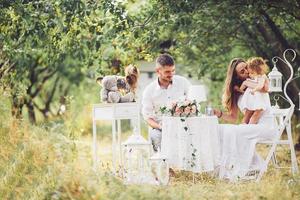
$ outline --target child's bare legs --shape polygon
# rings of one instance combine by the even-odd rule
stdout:
[[[244,124],[248,124],[250,120],[250,119],[252,116],[254,112],[255,111],[251,110],[246,109],[245,112],[244,116],[242,120],[243,125]]]
[[[253,114],[250,119],[249,124],[257,124],[263,113],[263,110],[261,109],[259,110],[255,110]]]

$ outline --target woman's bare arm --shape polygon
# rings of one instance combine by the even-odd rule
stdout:
[[[242,85],[246,85],[245,86],[250,88],[253,89],[257,86],[257,83],[253,81],[249,80],[245,80]]]
[[[239,86],[234,86],[234,91],[241,93],[244,93],[244,89],[243,91]]]
[[[232,123],[236,123],[238,118],[238,113],[239,111],[237,106],[236,106],[230,111],[232,112],[228,112],[224,113],[220,110],[216,109],[214,109],[214,113],[217,117],[222,119],[228,122]]]
[[[248,87],[246,86],[248,85],[244,84],[245,80],[239,88],[239,92],[245,93],[244,92],[244,90]]]

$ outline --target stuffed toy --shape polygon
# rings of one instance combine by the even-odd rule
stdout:
[[[101,98],[101,102],[114,103],[135,102],[135,92],[137,87],[137,83],[139,75],[139,71],[138,70],[135,66],[131,65],[129,65],[129,66],[125,68],[125,76],[126,77],[113,75],[102,77],[97,78],[97,82],[101,84],[102,88],[100,94]]]

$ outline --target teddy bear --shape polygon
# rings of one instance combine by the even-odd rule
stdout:
[[[114,103],[135,102],[135,92],[136,90],[139,73],[138,69],[134,66],[133,65],[129,65],[129,66],[125,68],[125,77],[121,76],[111,75],[97,78],[97,82],[101,84],[102,88],[100,94],[101,98],[101,102]]]

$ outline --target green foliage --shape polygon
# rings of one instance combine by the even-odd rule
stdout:
[[[123,73],[121,67],[141,59],[152,60],[161,52],[169,52],[174,55],[177,63],[182,63],[186,72],[200,79],[205,80],[212,90],[220,91],[226,74],[226,66],[233,57],[242,57],[246,58],[258,55],[270,60],[274,55],[280,55],[285,48],[295,48],[298,52],[299,40],[300,16],[296,9],[300,7],[296,1],[290,0],[286,3],[281,2],[227,1],[184,1],[180,0],[172,1],[167,0],[159,1],[154,0],[134,1],[99,1],[77,0],[49,1],[39,0],[37,1],[3,1],[0,11],[1,15],[0,37],[2,42],[1,47],[1,63],[6,63],[6,73],[1,74],[1,84],[10,89],[12,101],[22,110],[22,105],[26,105],[29,111],[33,108],[44,114],[49,112],[49,102],[58,102],[61,96],[67,96],[68,91],[74,89],[86,78],[95,78],[98,74]],[[299,84],[291,84],[290,92],[297,104],[296,94],[299,90]],[[289,73],[285,65],[279,65],[286,77]],[[213,101],[220,98],[219,92],[212,96]],[[299,65],[300,60],[296,59],[295,67]],[[56,87],[63,88],[57,91]],[[47,87],[45,82],[50,82]]]
[[[22,112],[23,105],[27,105],[30,121],[36,122],[34,109],[40,110],[47,118],[47,113],[51,112],[50,105],[53,101],[58,101],[61,96],[66,96],[69,90],[75,88],[82,82],[84,78],[95,78],[95,74],[102,74],[111,73],[110,65],[113,59],[124,53],[115,48],[112,41],[120,32],[126,28],[126,22],[124,18],[124,10],[120,9],[109,1],[90,1],[80,0],[46,1],[40,0],[27,2],[23,1],[7,2],[2,6],[1,11],[0,37],[2,42],[1,47],[1,63],[8,63],[6,73],[1,74],[1,86],[4,86],[11,94],[13,105]],[[47,87],[47,81],[52,84]],[[57,93],[56,88],[62,88]],[[114,11],[114,15],[110,14]]]
[[[101,123],[101,147],[100,151],[103,164],[99,174],[93,171],[89,136],[92,132],[91,115],[91,103],[97,103],[100,89],[93,79],[98,75],[118,73],[112,66],[117,63],[117,68],[141,59],[152,60],[161,52],[170,52],[175,58],[177,63],[183,63],[186,71],[206,83],[210,88],[210,100],[215,105],[219,105],[227,64],[234,57],[247,57],[258,55],[268,59],[275,55],[280,55],[285,48],[295,48],[299,54],[299,32],[300,28],[299,3],[293,0],[283,1],[246,1],[148,0],[136,1],[98,0],[56,0],[50,1],[42,0],[30,1],[18,0],[14,1],[2,0],[0,6],[0,145],[0,199],[186,199],[295,199],[300,198],[299,187],[299,177],[291,178],[290,174],[270,168],[261,183],[233,184],[213,179],[207,175],[196,175],[195,180],[196,184],[192,184],[191,174],[184,172],[177,172],[167,187],[123,185],[121,179],[111,176],[109,166],[110,152],[104,154],[102,150],[110,149],[110,124]],[[26,120],[16,120],[10,116],[12,112],[18,113],[15,108],[22,114],[23,106],[27,107],[28,113],[39,111],[46,117],[49,111],[54,117],[62,103],[67,106],[67,112],[63,115],[41,123],[37,126],[28,124]],[[298,81],[292,90],[298,92],[297,87]],[[299,60],[295,60],[294,66],[299,66]],[[283,71],[285,66],[279,66]],[[87,138],[80,138],[83,134]],[[282,157],[287,157],[285,152]]]
[[[200,79],[206,78],[214,82],[223,83],[225,78],[227,65],[233,57],[241,57],[246,59],[252,56],[260,56],[269,60],[269,65],[271,65],[271,58],[276,55],[281,55],[284,50],[288,48],[292,48],[296,49],[299,55],[299,35],[300,17],[298,10],[300,9],[299,2],[292,0],[287,2],[271,1],[217,1],[213,0],[207,1],[184,1],[180,0],[172,1],[168,0],[158,1],[146,1],[146,6],[142,6],[139,12],[129,12],[129,16],[134,19],[134,24],[130,30],[135,37],[127,39],[140,46],[139,56],[145,54],[144,58],[153,58],[160,52],[170,52],[176,59],[177,63],[182,63],[185,67],[185,71]],[[296,105],[298,101],[297,96],[300,87],[298,82],[289,86],[289,92]],[[278,66],[286,78],[290,74],[286,65],[280,64]],[[210,89],[220,91],[222,86],[215,88],[215,83],[209,82]],[[294,64],[296,70],[300,63],[299,57]],[[211,97],[214,99],[219,99],[220,95]]]
[[[283,170],[276,170],[270,166],[268,172],[260,183],[247,182],[235,184],[217,180],[206,174],[195,174],[195,184],[191,173],[176,171],[176,175],[172,177],[168,186],[135,185],[124,185],[120,178],[112,176],[110,169],[105,166],[99,167],[97,174],[92,169],[90,140],[73,141],[69,138],[64,136],[54,128],[46,130],[42,128],[34,126],[29,126],[25,124],[12,128],[13,123],[1,121],[0,134],[0,159],[0,199],[7,199],[113,199],[219,199],[223,198],[228,199],[296,199],[300,197],[299,188],[299,177],[291,178],[291,175]],[[101,154],[101,161],[108,164],[111,156],[106,156],[111,153]],[[101,146],[110,149],[110,142]]]
[[[0,134],[1,141],[0,154],[0,175],[1,179],[0,184],[0,199],[41,199],[54,190],[61,181],[61,173],[67,169],[66,164],[71,162],[76,153],[73,142],[66,139],[63,135],[37,127],[18,122],[9,117],[5,121],[1,119]]]

